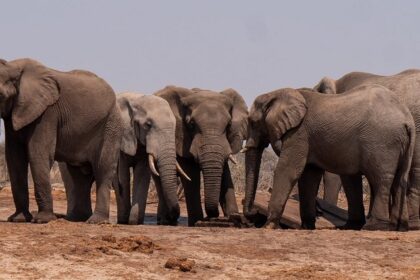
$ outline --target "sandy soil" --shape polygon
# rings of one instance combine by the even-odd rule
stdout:
[[[142,226],[104,225],[89,225],[82,223],[73,223],[60,219],[45,225],[27,224],[15,224],[4,222],[14,209],[10,188],[5,188],[0,193],[0,279],[204,279],[401,279],[420,279],[420,232],[397,233],[393,232],[366,232],[327,230],[308,231],[251,229],[167,227],[151,225]],[[55,189],[54,193],[55,211],[59,213],[65,213],[65,195],[62,189]],[[149,204],[148,212],[155,213],[156,204]],[[115,221],[115,202],[112,206],[112,216]],[[148,216],[148,223],[153,223],[154,214]],[[182,223],[185,224],[185,205],[183,205],[183,216]],[[31,207],[35,208],[35,203],[31,200]],[[178,265],[178,258],[182,259]]]

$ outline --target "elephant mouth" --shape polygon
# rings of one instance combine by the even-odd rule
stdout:
[[[156,160],[154,156],[150,153],[148,156],[149,167],[151,171],[154,175],[158,177],[160,176],[159,172],[158,172],[155,164]],[[182,168],[178,162],[176,160],[176,167],[177,173],[186,179],[186,180],[191,181],[191,179]]]

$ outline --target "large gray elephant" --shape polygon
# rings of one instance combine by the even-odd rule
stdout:
[[[242,97],[232,88],[219,93],[214,91],[195,89],[190,90],[185,88],[169,86],[154,94],[167,100],[176,118],[176,149],[179,162],[192,181],[181,178],[185,193],[188,215],[188,223],[191,227],[199,220],[203,220],[200,191],[200,170],[203,172],[205,204],[206,215],[210,218],[219,216],[218,206],[220,201],[224,214],[228,216],[238,213],[238,207],[235,197],[233,184],[228,163],[229,158],[234,161],[232,155],[239,152],[246,137],[248,112],[247,107]]]
[[[325,77],[313,88],[317,91],[324,93],[342,93],[352,89],[361,85],[369,85],[376,84],[384,86],[394,92],[400,102],[406,105],[409,109],[415,122],[417,134],[417,139],[420,139],[420,70],[416,69],[409,69],[395,75],[389,76],[383,76],[361,72],[352,72],[343,76],[337,80]],[[420,229],[420,222],[419,218],[420,208],[420,140],[418,140],[415,145],[411,171],[408,192],[409,229]],[[331,192],[330,196],[334,196],[339,188],[337,179],[334,183],[327,186],[327,191]]]
[[[17,222],[31,221],[39,223],[47,222],[56,218],[53,212],[53,202],[51,193],[50,170],[54,161],[65,162],[68,168],[67,184],[76,184],[86,186],[68,211],[68,219],[87,220],[91,223],[99,223],[107,220],[109,215],[109,205],[110,187],[115,176],[120,145],[121,131],[120,116],[116,103],[115,95],[111,87],[103,80],[92,73],[80,70],[62,72],[51,69],[32,59],[20,59],[8,62],[0,60],[0,99],[1,115],[4,121],[6,134],[6,157],[11,183],[16,212],[8,218],[8,221]],[[35,196],[39,211],[33,218],[29,211],[28,182],[28,163],[34,180]],[[90,209],[80,212],[77,205],[81,199],[90,202],[90,185],[96,180],[97,190],[97,200],[94,214]]]
[[[315,200],[322,175],[325,170],[340,175],[348,197],[358,197],[362,194],[361,175],[365,175],[376,194],[371,215],[364,228],[373,229],[406,228],[408,221],[404,189],[407,183],[415,139],[415,128],[413,119],[408,109],[398,101],[391,91],[381,86],[363,86],[350,91],[342,95],[326,95],[310,90],[281,89],[257,97],[251,109],[249,119],[249,134],[246,146],[246,191],[244,207],[244,214],[249,217],[253,216],[253,202],[258,181],[258,175],[263,149],[270,143],[279,158],[275,171],[266,227],[277,227],[293,185],[298,182],[302,228],[315,229]],[[349,224],[359,229],[365,222],[363,204],[349,203]],[[395,194],[391,218],[389,210],[389,200],[391,191]]]
[[[159,197],[158,224],[176,225],[180,214],[177,192],[178,181],[177,172],[187,180],[189,179],[176,160],[175,135],[176,119],[167,101],[157,96],[134,93],[124,93],[117,96],[117,103],[120,109],[123,125],[123,135],[118,169],[119,179],[116,190],[119,223],[142,224],[144,221],[146,204],[150,179],[152,174]],[[133,194],[131,199],[130,188],[130,168],[133,168]]]

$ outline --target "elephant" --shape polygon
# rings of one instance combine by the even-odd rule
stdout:
[[[359,197],[362,193],[361,175],[365,175],[376,194],[371,215],[366,223],[363,205],[349,203],[349,226],[373,230],[406,229],[408,221],[407,205],[404,199],[415,141],[415,128],[413,119],[407,107],[399,102],[391,91],[379,85],[357,87],[341,95],[323,94],[307,89],[281,89],[258,96],[253,103],[249,116],[248,138],[246,144],[246,190],[243,211],[246,217],[252,218],[255,212],[253,203],[258,182],[258,175],[263,150],[270,144],[279,158],[274,174],[273,186],[268,208],[267,228],[277,228],[287,200],[294,185],[298,183],[302,229],[315,229],[316,197],[320,181],[324,170],[341,175],[341,179],[348,197]],[[392,205],[391,216],[389,210],[389,199],[391,191],[396,194]]]
[[[175,135],[176,122],[175,117],[167,101],[157,96],[129,92],[117,95],[117,103],[120,109],[123,126],[123,133],[118,170],[118,183],[115,184],[118,210],[118,223],[144,224],[145,211],[150,179],[153,176],[159,198],[158,224],[176,225],[180,214],[177,192],[178,183],[177,172],[187,180],[191,180],[182,169],[176,160]],[[133,168],[133,195],[131,203],[130,186],[130,168]]]
[[[339,175],[334,174],[329,172],[324,172],[323,177],[324,192],[323,197],[324,201],[325,201],[333,205],[337,205],[338,198],[339,194],[339,192],[342,186],[341,181]]]
[[[207,218],[214,218],[220,216],[218,207],[220,203],[225,216],[234,217],[239,213],[234,191],[234,187],[229,169],[228,160],[235,162],[233,155],[239,152],[242,148],[243,141],[246,139],[248,110],[246,103],[240,95],[234,89],[229,89],[219,92],[195,88],[191,89],[173,86],[168,86],[155,93],[155,95],[164,98],[169,104],[175,116],[176,122],[176,150],[178,161],[191,179],[191,181],[181,178],[186,200],[188,216],[188,225],[193,226],[198,221],[204,218],[201,202],[200,187],[200,170],[203,174],[205,209]]]
[[[317,91],[324,93],[335,93],[340,94],[361,85],[369,85],[376,84],[384,86],[393,92],[397,97],[399,101],[408,107],[413,117],[416,127],[417,139],[419,139],[420,133],[420,69],[409,69],[394,75],[388,76],[383,76],[362,72],[352,72],[345,75],[337,80],[331,78],[325,77],[313,88]],[[407,193],[409,217],[409,227],[411,230],[420,229],[420,141],[418,140],[415,145],[414,153],[410,175],[409,186]],[[339,188],[336,179],[336,184],[332,184],[326,187],[333,193]]]
[[[71,202],[66,215],[71,220],[86,220],[90,223],[101,223],[109,218],[109,200],[112,181],[116,175],[117,162],[120,148],[121,128],[121,121],[113,89],[102,79],[90,72],[82,70],[63,72],[51,69],[32,59],[24,58],[11,61],[0,60],[0,108],[5,127],[6,149],[6,158],[16,210],[7,220],[11,222],[28,222],[45,223],[57,218],[53,212],[53,203],[50,180],[50,171],[54,160],[64,163],[68,169],[66,184],[90,185],[96,180],[97,190],[97,199],[95,210],[78,208],[79,201],[90,201],[90,188],[84,188],[77,200]],[[35,196],[39,212],[33,217],[29,211],[28,176],[28,164],[31,171],[34,183]]]

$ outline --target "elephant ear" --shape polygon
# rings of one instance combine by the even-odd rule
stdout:
[[[231,115],[232,115],[231,123],[227,130],[227,137],[231,147],[232,153],[235,154],[241,150],[243,142],[247,137],[248,119],[248,109],[246,104],[243,98],[238,92],[233,89],[227,89],[221,92],[221,94],[227,96],[232,100],[233,106]]]
[[[120,110],[121,115],[123,132],[121,140],[121,151],[131,156],[135,156],[137,149],[137,139],[134,126],[132,119],[133,114],[131,107],[129,94],[124,94],[117,95],[117,100],[118,106]],[[140,94],[137,95],[141,96]]]
[[[336,84],[335,80],[327,77],[324,77],[314,88],[314,90],[321,93],[332,94],[336,94],[337,92],[336,88]]]
[[[170,107],[174,114],[176,121],[176,130],[175,134],[176,140],[176,150],[178,155],[184,157],[190,156],[190,152],[189,152],[192,141],[192,138],[190,134],[190,131],[185,120],[186,115],[186,108],[183,103],[182,99],[195,93],[193,91],[185,88],[173,86],[168,86],[163,89],[153,94],[164,99],[169,103]]]
[[[284,89],[276,92],[275,97],[267,108],[265,120],[270,137],[270,141],[274,146],[275,149],[280,150],[281,146],[281,138],[288,131],[300,125],[306,113],[307,109],[306,103],[304,98],[297,90],[289,89]]]
[[[28,61],[23,68],[19,84],[19,92],[14,104],[12,114],[12,121],[14,129],[18,130],[26,126],[34,121],[43,114],[47,107],[53,105],[59,98],[59,86],[57,83],[51,70],[39,63],[34,61]]]

